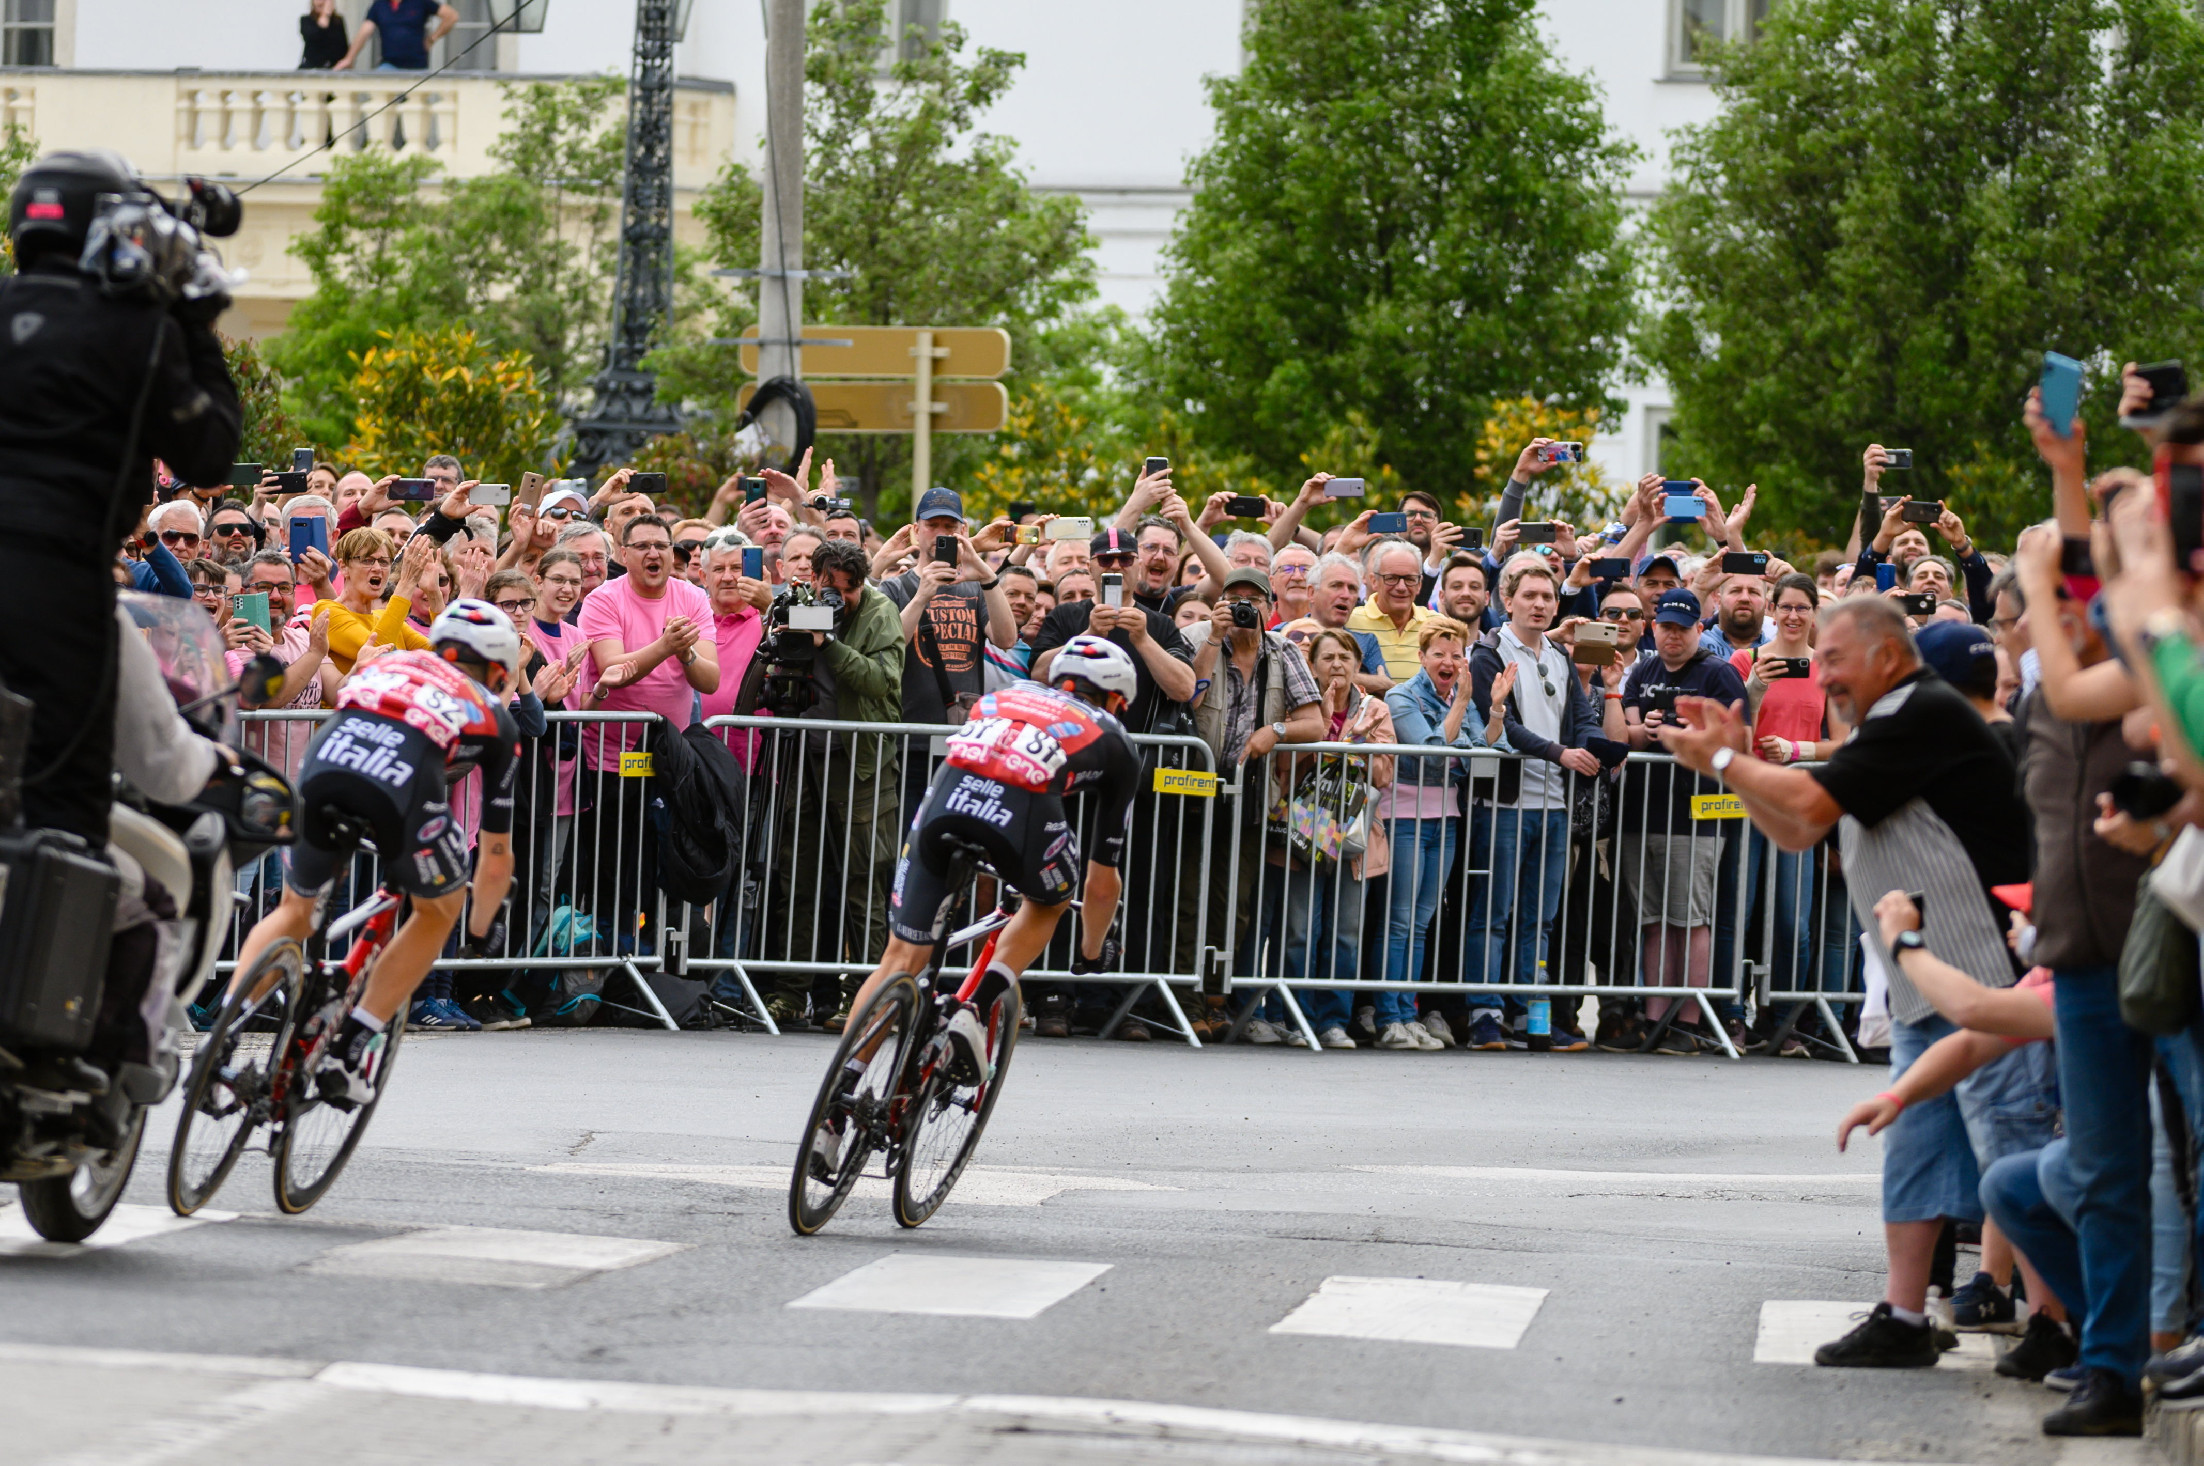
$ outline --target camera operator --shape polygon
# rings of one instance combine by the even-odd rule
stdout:
[[[108,829],[117,658],[112,555],[154,492],[150,458],[158,455],[189,483],[225,484],[240,438],[240,406],[211,323],[227,303],[218,266],[198,248],[198,230],[162,211],[119,154],[92,151],[52,153],[24,172],[10,198],[9,226],[19,272],[0,284],[0,514],[13,532],[0,541],[0,581],[40,612],[43,635],[0,638],[0,680],[35,704],[23,796],[28,824],[68,830],[104,846]],[[143,219],[143,244],[115,247],[115,224]],[[216,234],[235,230],[236,201],[217,193],[229,217],[204,220]],[[124,266],[134,261],[151,268],[134,278]],[[102,209],[101,194],[122,200]]]
[[[776,736],[767,746],[772,786],[779,800],[771,870],[771,910],[787,913],[786,944],[767,943],[765,954],[801,961],[845,962],[860,974],[886,945],[887,908],[900,837],[899,740],[892,736],[820,731]],[[894,723],[900,716],[904,666],[904,633],[896,604],[865,581],[869,563],[861,547],[847,540],[819,542],[812,555],[813,584],[789,586],[777,595],[733,711],[796,719]],[[777,974],[767,1008],[782,1027],[804,1028],[812,975],[786,971]],[[855,984],[845,985],[821,1006],[834,1014],[826,1026],[838,1030]],[[810,630],[802,623],[821,607],[832,612],[832,631]]]

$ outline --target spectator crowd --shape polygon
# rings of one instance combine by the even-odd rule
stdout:
[[[1842,1120],[1883,1137],[1888,1293],[1857,1328],[1821,1351],[1828,1366],[1933,1366],[1959,1328],[2017,1332],[1998,1368],[2072,1390],[2044,1427],[2057,1434],[2131,1433],[2144,1385],[2204,1399],[2194,1140],[2204,1119],[2196,924],[2204,924],[2204,668],[2194,639],[2204,555],[2204,402],[2152,405],[2150,381],[2130,372],[2123,410],[2154,453],[2155,471],[2086,476],[2082,425],[2022,409],[2051,478],[2053,514],[2002,554],[1976,544],[1958,506],[1903,493],[1911,453],[1868,444],[1852,543],[1799,566],[1750,545],[1755,497],[1648,474],[1604,527],[1530,518],[1543,478],[1583,448],[1539,438],[1523,447],[1490,525],[1457,525],[1429,493],[1363,508],[1364,483],[1318,472],[1288,498],[1181,496],[1163,459],[1149,459],[1114,517],[1099,523],[1025,504],[986,520],[939,486],[884,535],[840,497],[833,464],[728,479],[699,518],[660,503],[634,470],[487,493],[448,455],[422,465],[428,497],[327,464],[232,491],[170,488],[117,560],[125,584],[197,601],[219,625],[237,664],[269,652],[287,671],[255,750],[291,767],[344,677],[421,634],[450,599],[489,599],[524,629],[522,855],[505,970],[446,970],[421,988],[412,1023],[462,1029],[587,1020],[608,969],[673,948],[709,963],[715,1007],[835,1030],[881,943],[900,837],[939,760],[941,735],[991,689],[1039,678],[1072,636],[1105,635],[1133,656],[1140,685],[1124,719],[1159,777],[1135,813],[1122,975],[1027,986],[1035,1036],[1186,1037],[1342,1049],[1849,1055],[1887,1049],[1892,1084]],[[657,866],[668,815],[636,772],[659,733],[714,724],[743,779],[743,861],[712,901],[668,899]],[[1980,1270],[1953,1277],[1954,1239],[1980,1244]]]

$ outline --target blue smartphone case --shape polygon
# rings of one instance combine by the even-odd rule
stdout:
[[[2062,438],[2071,437],[2071,424],[2077,413],[2082,382],[2082,363],[2054,351],[2046,351],[2040,384],[2042,409],[2051,426]]]

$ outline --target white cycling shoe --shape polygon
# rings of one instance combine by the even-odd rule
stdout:
[[[343,1108],[365,1106],[373,1101],[377,1092],[377,1081],[387,1038],[385,1033],[375,1033],[359,1049],[356,1055],[348,1056],[333,1047],[323,1055],[315,1076],[317,1090],[324,1101]]]
[[[949,1019],[944,1029],[951,1048],[951,1073],[960,1083],[983,1084],[992,1077],[992,1066],[987,1057],[988,1044],[986,1029],[970,1006],[960,1006]]]

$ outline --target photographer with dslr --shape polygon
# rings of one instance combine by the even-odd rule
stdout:
[[[225,486],[240,437],[240,406],[211,323],[228,303],[226,276],[199,236],[235,232],[239,207],[228,191],[192,180],[189,204],[174,209],[149,191],[119,154],[102,151],[51,153],[23,173],[10,199],[9,227],[18,269],[0,287],[0,514],[12,531],[0,543],[0,580],[39,612],[40,634],[0,637],[0,681],[35,704],[23,790],[28,824],[68,830],[102,845],[107,841],[116,676],[114,551],[155,493],[151,459],[158,456],[187,483]]]

